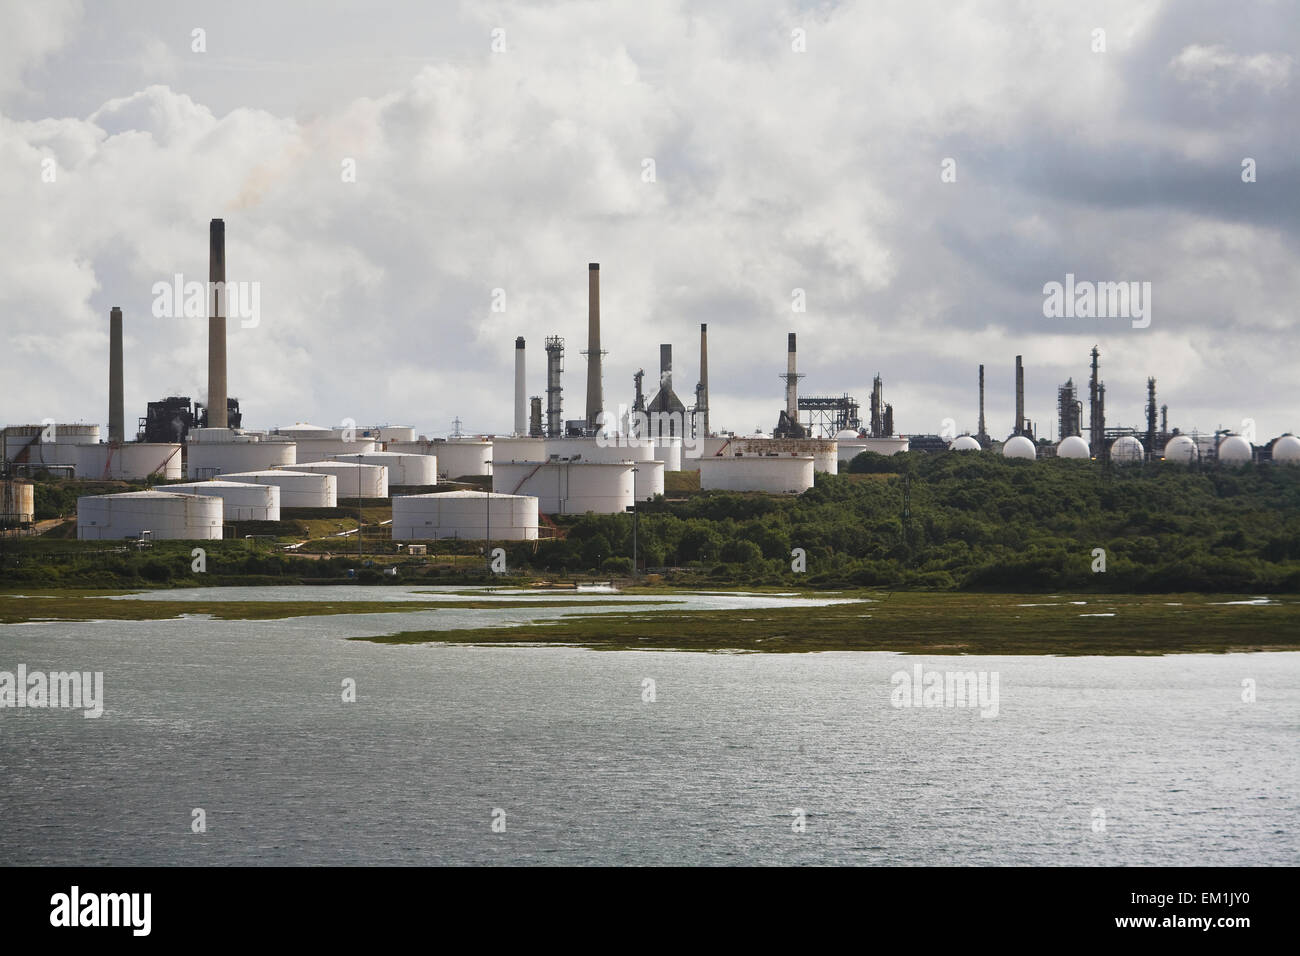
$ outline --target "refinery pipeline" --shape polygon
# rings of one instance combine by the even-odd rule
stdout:
[[[1300,439],[1288,432],[1263,443],[1229,430],[1185,431],[1169,425],[1169,406],[1158,399],[1156,377],[1147,377],[1144,423],[1108,425],[1100,349],[1092,346],[1081,386],[1071,377],[1055,386],[1055,421],[1045,430],[1027,415],[1024,356],[1005,369],[1016,411],[1004,438],[994,438],[985,416],[986,366],[972,370],[976,431],[959,433],[950,418],[942,434],[899,434],[893,403],[885,402],[882,376],[875,374],[865,407],[846,390],[822,387],[801,395],[796,332],[786,333],[781,395],[770,432],[741,433],[712,429],[708,324],[700,324],[697,379],[684,402],[674,384],[673,342],[659,345],[657,378],[647,391],[643,367],[633,375],[626,401],[608,403],[604,394],[600,263],[587,264],[588,315],[583,406],[565,418],[565,339],[556,333],[542,336],[543,376],[529,378],[529,335],[514,336],[513,430],[509,433],[428,438],[413,426],[299,423],[262,430],[244,427],[245,410],[227,388],[225,222],[214,218],[209,225],[208,374],[203,402],[181,394],[150,401],[128,438],[124,400],[123,324],[130,315],[117,305],[109,313],[107,428],[82,422],[8,425],[0,433],[3,466],[0,526],[29,526],[34,519],[32,477],[150,482],[150,489],[81,498],[77,517],[79,538],[220,538],[230,520],[278,520],[281,507],[336,508],[340,498],[392,501],[394,540],[490,537],[501,540],[535,540],[549,515],[620,514],[664,494],[666,473],[697,471],[699,489],[795,496],[813,487],[817,472],[835,474],[861,453],[993,454],[1012,459],[1075,458],[1110,467],[1161,461],[1196,467],[1300,465]]]

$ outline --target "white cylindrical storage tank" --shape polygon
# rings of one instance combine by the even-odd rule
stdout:
[[[1184,435],[1176,435],[1169,439],[1164,448],[1163,456],[1164,460],[1184,465],[1189,464],[1198,457],[1196,444],[1191,437]]]
[[[267,471],[236,473],[222,476],[225,480],[241,483],[245,482],[277,486],[280,492],[279,503],[281,508],[337,508],[337,480],[333,474],[301,472],[289,470],[269,470]]]
[[[1034,444],[1028,437],[1021,435],[1012,437],[1005,442],[1002,448],[1002,457],[1020,459],[1035,460],[1037,456]]]
[[[548,459],[554,457],[569,459],[580,458],[585,461],[613,462],[634,461],[655,461],[656,457],[653,441],[649,439],[630,439],[619,437],[605,439],[589,438],[565,438],[545,439],[543,453],[528,460]]]
[[[1275,440],[1272,447],[1272,457],[1275,462],[1286,464],[1300,464],[1300,439],[1293,435],[1287,434]]]
[[[350,441],[345,440],[341,437],[309,438],[300,438],[294,439],[297,445],[297,461],[318,461],[325,460],[335,455],[369,453],[378,449],[375,440],[361,438],[358,433],[357,437]]]
[[[467,476],[491,475],[493,442],[479,439],[447,440],[428,440],[423,438],[413,441],[389,441],[384,450],[395,453],[425,455],[437,457],[437,474],[440,479],[451,480]]]
[[[388,470],[388,486],[429,486],[437,484],[437,460],[435,456],[386,452],[372,452],[364,454],[333,456],[331,460],[352,463],[385,466]]]
[[[361,436],[373,439],[381,443],[386,443],[392,441],[398,441],[405,442],[414,441],[416,437],[416,429],[411,426],[402,426],[384,425],[366,429],[367,434]]]
[[[1090,459],[1090,449],[1086,441],[1081,436],[1070,435],[1060,441],[1056,449],[1058,458],[1077,459]]]
[[[301,472],[330,474],[336,478],[337,496],[345,498],[386,498],[388,494],[388,475],[386,466],[324,460],[296,464],[289,470]]]
[[[200,441],[187,444],[186,477],[193,479],[208,479],[233,472],[269,470],[296,463],[296,443],[289,441],[246,441],[220,442]]]
[[[76,462],[75,471],[76,477],[91,479],[139,480],[154,476],[164,479],[179,479],[183,477],[181,444],[175,443],[126,443],[119,445],[75,445]]]
[[[202,482],[192,482],[166,486],[166,490],[171,492],[212,496],[221,498],[224,504],[224,521],[280,521],[280,490],[278,486],[253,482],[238,482],[226,480],[213,480]]]
[[[470,491],[449,492],[393,497],[392,537],[395,541],[450,538],[472,540],[535,540],[538,536],[538,501],[535,497]]]
[[[643,462],[634,463],[634,494],[638,501],[648,500],[665,493],[665,463],[661,461]]]
[[[979,442],[974,438],[968,435],[964,435],[956,438],[949,446],[949,450],[960,451],[979,451],[980,447]]]
[[[702,490],[752,491],[780,494],[798,494],[813,487],[815,470],[813,457],[743,455],[737,456],[728,455],[700,458],[700,486]]]
[[[806,438],[802,439],[791,438],[737,437],[726,448],[722,456],[740,455],[768,457],[774,455],[801,457],[811,456],[814,461],[814,470],[831,474],[838,473],[838,445],[835,440]]]
[[[110,495],[82,497],[77,500],[78,538],[88,540],[136,537],[146,530],[152,539],[208,540],[222,538],[223,500],[217,497],[182,494],[164,491],[144,491]]]
[[[655,440],[655,445],[653,453],[655,459],[664,462],[664,471],[682,471],[682,439],[678,437],[662,437]]]
[[[1110,448],[1110,457],[1113,462],[1126,464],[1141,463],[1144,458],[1144,449],[1140,441],[1132,436],[1122,436],[1113,442]]]
[[[491,440],[491,459],[493,463],[515,461],[541,461],[548,457],[545,451],[546,440],[538,437],[505,437],[497,436]]]
[[[530,462],[494,462],[493,491],[497,493],[530,495],[537,498],[539,511],[546,514],[621,513],[635,503],[635,486],[632,462],[556,461]]]
[[[1230,435],[1223,437],[1218,446],[1218,458],[1221,463],[1229,465],[1240,465],[1251,461],[1253,457],[1253,450],[1249,441],[1240,435]]]

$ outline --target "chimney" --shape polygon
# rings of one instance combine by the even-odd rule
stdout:
[[[797,378],[796,333],[790,332],[788,336],[786,390],[786,410],[788,418],[794,423],[798,418],[797,401]]]
[[[666,395],[672,391],[672,344],[660,344],[660,389]]]
[[[1023,435],[1025,421],[1024,410],[1024,377],[1022,361],[1022,356],[1017,355],[1015,360],[1016,366],[1016,414],[1015,425],[1012,435]]]
[[[517,337],[515,345],[515,376],[514,385],[515,389],[514,398],[515,407],[514,420],[514,435],[518,437],[526,435],[528,412],[526,390],[525,339],[521,337]]]
[[[697,412],[702,415],[702,431],[699,437],[705,437],[710,434],[709,417],[709,399],[707,349],[707,324],[702,323],[700,330],[700,384],[699,395],[697,399]]]
[[[110,314],[110,347],[108,441],[112,444],[121,444],[124,440],[123,330],[121,307],[112,307]]]
[[[227,428],[226,313],[224,220],[214,218],[210,223],[210,250],[209,283],[210,312],[209,321],[207,418],[208,428]]]
[[[602,354],[600,340],[600,276],[598,263],[589,263],[589,297],[588,360],[588,372],[586,409],[587,427],[594,431],[600,428],[602,424],[603,403],[602,386]]]
[[[979,364],[979,421],[978,436],[982,444],[986,440],[985,403],[985,369],[983,364]]]

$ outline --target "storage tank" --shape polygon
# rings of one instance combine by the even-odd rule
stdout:
[[[1070,435],[1060,441],[1057,447],[1057,457],[1072,459],[1091,459],[1090,450],[1088,444],[1082,437],[1075,435]]]
[[[665,493],[665,481],[664,477],[666,470],[665,463],[661,461],[642,461],[634,463],[634,493],[637,500],[642,501],[649,500]]]
[[[556,461],[535,462],[494,462],[493,477],[493,491],[498,493],[530,495],[537,498],[539,511],[546,514],[621,513],[635,503],[635,485],[632,462]]]
[[[385,466],[388,470],[388,482],[390,486],[428,486],[437,484],[437,461],[436,456],[379,451],[370,453],[332,456],[330,460],[353,463]]]
[[[232,473],[221,476],[225,480],[241,483],[245,482],[276,486],[280,489],[279,503],[281,508],[337,508],[337,480],[333,474],[301,472],[283,469],[252,472]]]
[[[981,447],[978,441],[974,438],[968,435],[963,435],[956,438],[949,446],[949,450],[960,451],[979,451]]]
[[[261,441],[237,437],[233,440],[221,442],[208,440],[190,441],[187,446],[186,477],[193,479],[208,479],[233,472],[252,471],[261,471],[295,464],[297,444],[291,441]],[[205,429],[200,431],[219,431],[214,429]]]
[[[397,541],[453,538],[467,540],[536,540],[538,536],[538,500],[531,496],[496,494],[473,491],[451,492],[393,496],[392,538]]]
[[[1250,462],[1253,457],[1253,450],[1251,444],[1244,437],[1237,435],[1228,435],[1221,440],[1218,446],[1218,460],[1225,465],[1240,465]]]
[[[1113,462],[1124,464],[1132,464],[1142,462],[1145,456],[1144,449],[1141,443],[1135,436],[1122,436],[1114,441],[1110,447],[1110,457]]]
[[[143,491],[79,498],[77,512],[78,538],[85,540],[134,538],[147,530],[154,539],[208,540],[222,538],[223,500],[218,497],[183,494],[167,491]]]
[[[1272,448],[1272,457],[1275,462],[1294,465],[1300,463],[1300,439],[1293,435],[1285,434],[1274,441]]]
[[[1002,457],[1020,459],[1035,460],[1037,456],[1036,449],[1033,442],[1028,438],[1022,435],[1018,435],[1007,440],[1002,447]]]
[[[0,484],[0,526],[9,527],[28,525],[34,521],[34,485],[30,482],[15,480],[2,480]]]
[[[389,441],[414,441],[416,437],[415,427],[405,426],[383,425],[385,426],[370,426],[355,429],[357,437],[375,441],[381,445]],[[341,437],[343,429],[336,426],[333,430],[337,436]]]
[[[1185,465],[1189,464],[1198,457],[1196,444],[1191,437],[1184,435],[1177,435],[1169,439],[1164,449],[1163,459],[1167,461]]]
[[[335,455],[363,453],[369,453],[377,450],[377,444],[374,440],[361,438],[358,432],[358,437],[351,441],[346,441],[341,437],[334,436],[318,438],[312,437],[295,438],[298,461],[324,461]]]
[[[653,456],[657,460],[663,462],[665,471],[681,471],[683,454],[681,437],[661,437],[654,440]]]
[[[336,479],[337,494],[344,498],[388,498],[388,475],[386,466],[337,461],[323,460],[296,464],[289,469],[298,472],[332,474]]]
[[[0,449],[6,462],[28,465],[35,469],[54,467],[75,469],[77,446],[100,443],[100,426],[80,423],[9,425],[0,434]]]
[[[463,477],[490,475],[493,443],[482,439],[431,440],[422,438],[412,442],[391,441],[386,444],[386,451],[404,454],[416,454],[434,456],[437,460],[437,472],[440,479],[453,480]]]
[[[700,458],[700,486],[702,490],[750,491],[780,494],[799,494],[813,487],[815,469],[813,456],[785,456],[726,455]]]
[[[97,445],[79,445],[75,447],[76,458],[75,477],[89,479],[140,480],[155,476],[167,480],[182,479],[182,446],[178,443],[125,443],[120,445],[101,444]]]
[[[280,521],[280,490],[278,486],[253,482],[239,482],[227,480],[212,480],[169,485],[165,488],[168,492],[213,496],[223,499],[224,521]]]

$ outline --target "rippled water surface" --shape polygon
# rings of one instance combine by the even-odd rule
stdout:
[[[0,863],[864,863],[1297,864],[1300,818],[1300,654],[1174,655],[1160,658],[908,657],[884,652],[789,655],[600,651],[563,647],[383,646],[343,638],[415,629],[519,623],[573,612],[557,609],[464,609],[258,621],[54,622],[0,626],[0,669],[103,671],[105,714],[95,721],[70,710],[0,709]],[[996,672],[1000,699],[996,719],[969,708],[899,708],[891,705],[892,673],[923,669]],[[438,588],[208,588],[140,596],[238,600],[457,599]],[[790,596],[677,595],[678,607],[737,607],[800,603]],[[193,808],[206,811],[207,833],[190,832]],[[357,702],[340,700],[344,680],[356,681]],[[1242,701],[1244,679],[1255,681],[1256,702]],[[565,593],[554,599],[601,602],[601,596]],[[495,809],[505,811],[506,832],[491,830]],[[804,810],[806,831],[793,832],[794,809]],[[655,701],[642,700],[647,678],[654,681]]]

